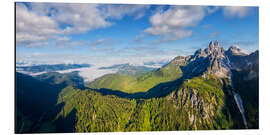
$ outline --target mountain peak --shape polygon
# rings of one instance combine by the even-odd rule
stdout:
[[[224,49],[223,47],[219,47],[219,42],[217,41],[212,41],[208,44],[210,45],[205,49],[204,48],[204,52],[206,55],[204,56],[219,57],[223,57],[224,55]]]
[[[214,48],[219,46],[219,45],[218,41],[211,41],[209,44],[209,48]]]
[[[232,55],[247,55],[247,53],[238,46],[234,45],[230,47],[227,52]]]
[[[225,52],[223,47],[219,47],[219,42],[217,41],[211,41],[209,44],[209,46],[203,50],[201,49],[199,49],[196,51],[191,59],[189,59],[189,65],[188,69],[190,69],[190,71],[189,71],[191,76],[199,74],[214,74],[220,77],[226,77],[228,72],[227,66],[224,65],[226,65],[226,61]]]

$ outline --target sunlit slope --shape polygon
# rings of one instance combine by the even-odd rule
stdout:
[[[105,88],[113,90],[118,90],[124,92],[130,93],[141,92],[145,92],[149,90],[151,88],[160,83],[165,82],[171,81],[181,77],[182,73],[182,72],[179,66],[174,63],[171,62],[163,67],[143,75],[138,77],[129,76],[118,74],[109,74],[101,77],[88,84],[85,85],[89,87],[90,88],[98,89],[103,88]]]

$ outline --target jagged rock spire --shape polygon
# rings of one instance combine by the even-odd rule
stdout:
[[[209,44],[209,48],[214,48],[215,45],[213,41],[212,40]]]
[[[200,49],[197,50],[194,55],[196,57],[208,57],[206,56],[215,57],[223,57],[224,55],[224,49],[223,47],[219,47],[219,45],[218,41],[212,41],[208,44],[210,45],[205,49],[204,50]]]
[[[219,46],[219,42],[216,40],[217,41],[212,41],[209,43],[209,47],[210,49],[215,48]]]

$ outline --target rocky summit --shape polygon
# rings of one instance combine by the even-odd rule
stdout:
[[[213,42],[213,40],[206,49],[202,50],[203,49],[199,49],[193,54],[195,55],[188,56],[184,59],[186,59],[187,66],[185,68],[186,72],[188,72],[188,76],[204,75],[204,76],[208,74],[215,74],[215,75],[220,77],[224,77],[228,76],[228,71],[227,58],[223,47],[219,47],[219,43],[217,41]]]
[[[219,46],[219,42],[217,41],[211,41],[208,46],[208,47],[203,50],[204,49],[199,49],[192,55],[186,57],[180,56],[176,57],[172,62],[173,63],[177,63],[177,65],[185,65],[187,66],[182,69],[186,70],[188,76],[194,76],[201,75],[206,76],[210,74],[213,74],[219,77],[228,77],[228,73],[230,69],[234,69],[241,70],[248,68],[255,63],[255,65],[258,64],[258,59],[255,60],[251,58],[258,58],[258,51],[254,52],[249,55],[244,51],[238,47],[236,46],[231,46],[226,52],[224,48]],[[230,66],[229,64],[230,61]]]

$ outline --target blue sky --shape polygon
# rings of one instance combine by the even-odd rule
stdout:
[[[180,55],[184,56],[192,54],[196,50],[200,48],[205,48],[211,40],[218,40],[225,49],[232,45],[237,45],[249,52],[254,51],[258,49],[258,7],[230,7],[198,6],[180,6],[158,5],[137,5],[83,4],[39,3],[16,3],[16,62],[44,63],[89,63],[93,64],[98,63],[108,63],[112,64],[119,63],[133,63],[142,64],[149,61],[165,61]]]

